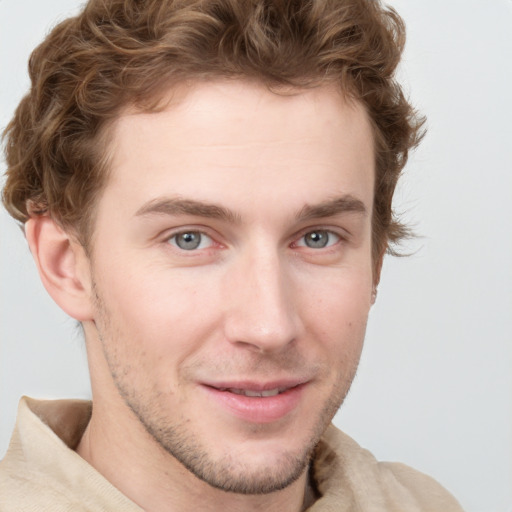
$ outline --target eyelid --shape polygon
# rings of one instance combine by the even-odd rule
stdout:
[[[190,252],[198,251],[210,248],[214,241],[210,236],[203,232],[189,230],[185,231],[176,233],[169,238],[168,237],[168,242],[179,250]],[[177,239],[179,237],[186,234],[193,234],[191,233],[199,235],[199,246],[188,249],[179,246]],[[208,246],[204,247],[205,243]]]
[[[204,226],[192,225],[186,225],[166,230],[161,237],[161,241],[171,246],[176,250],[180,252],[189,252],[189,253],[205,251],[213,247],[218,246],[220,247],[224,245],[218,241],[219,236],[213,233],[212,230]],[[172,244],[171,240],[180,234],[191,233],[197,233],[210,239],[212,243],[206,248],[192,250],[188,251],[180,248],[176,243]]]
[[[303,244],[301,245],[297,245],[297,242],[305,237],[309,233],[317,231],[323,231],[335,236],[339,239],[336,243],[337,243],[349,240],[350,234],[344,229],[340,227],[328,226],[309,226],[305,228],[300,231],[293,237],[292,246],[299,247],[308,247]],[[323,249],[328,249],[332,247],[337,244],[331,244]]]

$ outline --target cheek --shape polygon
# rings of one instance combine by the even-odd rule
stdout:
[[[132,270],[137,266],[131,265],[124,268],[119,267],[104,271],[97,281],[101,283],[101,298],[111,326],[121,333],[117,341],[125,346],[131,345],[133,350],[144,353],[146,358],[158,359],[163,356],[183,357],[195,347],[194,340],[199,339],[211,330],[215,322],[215,308],[211,305],[219,303],[215,296],[216,286],[204,286],[204,279],[186,272],[173,272],[169,269],[145,268],[139,271]]]
[[[371,277],[368,272],[359,272],[342,271],[331,273],[312,285],[311,281],[303,283],[299,292],[300,296],[305,302],[303,308],[310,311],[310,317],[324,323],[326,327],[331,326],[344,327],[357,326],[361,322],[365,324],[370,309],[372,284]]]
[[[371,278],[368,278],[366,271],[360,274],[354,273],[345,274],[341,272],[331,275],[329,279],[323,281],[322,286],[309,287],[309,293],[299,293],[304,300],[301,309],[308,315],[303,319],[306,330],[310,332],[315,339],[321,342],[319,347],[336,363],[345,365],[358,361],[363,344],[368,316],[371,304]]]

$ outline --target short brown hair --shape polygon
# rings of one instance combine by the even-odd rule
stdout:
[[[376,172],[373,223],[373,255],[376,262],[390,243],[397,243],[408,231],[393,215],[392,198],[399,175],[406,162],[409,150],[420,141],[423,121],[409,104],[394,77],[405,41],[404,24],[396,12],[372,0],[90,0],[80,15],[60,23],[31,55],[29,67],[32,89],[22,100],[4,134],[6,142],[7,179],[2,200],[13,217],[24,223],[32,215],[47,213],[64,227],[73,229],[85,246],[90,239],[95,202],[105,184],[108,168],[105,157],[108,126],[128,105],[150,110],[156,104],[152,102],[165,87],[181,81],[224,77],[256,79],[276,91],[281,87],[305,88],[334,83],[346,95],[359,101],[365,106],[374,131]]]

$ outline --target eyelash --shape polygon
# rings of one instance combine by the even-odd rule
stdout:
[[[205,232],[198,229],[192,229],[188,230],[182,230],[171,235],[164,240],[181,252],[187,252],[192,253],[209,249],[216,244],[214,238]],[[303,247],[308,249],[317,250],[328,249],[340,243],[344,239],[340,234],[328,229],[323,228],[311,229],[311,228],[307,231],[303,232],[299,238],[290,245],[294,248]],[[324,246],[316,247],[311,247],[305,240],[308,235],[314,235],[312,234],[320,235],[320,243],[322,243],[321,237],[327,234],[327,239]],[[179,246],[178,237],[186,235],[199,235],[198,245],[194,247],[194,240],[192,239],[188,242],[185,239],[185,243],[191,243],[192,247],[188,249]],[[208,247],[201,247],[205,238],[209,239]]]
[[[192,229],[188,230],[184,230],[177,232],[166,238],[166,242],[174,246],[177,250],[185,252],[192,252],[209,249],[213,245],[215,244],[215,240],[209,235],[203,231],[196,229]],[[177,239],[181,236],[185,236],[186,235],[199,235],[199,239],[198,246],[187,249],[179,246]],[[203,243],[204,238],[210,239],[210,243],[208,247],[200,247]],[[187,243],[187,241],[184,242]]]
[[[328,229],[323,228],[311,229],[301,235],[298,240],[304,243],[294,242],[292,245],[296,247],[304,247],[315,250],[328,249],[338,244],[343,239],[340,234]],[[308,235],[312,235],[314,234],[323,236],[327,235],[327,239],[324,246],[318,247],[313,247],[309,246],[305,240]],[[315,243],[315,241],[312,242]]]

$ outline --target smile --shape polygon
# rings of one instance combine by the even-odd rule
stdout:
[[[282,393],[289,388],[278,388],[260,391],[251,390],[247,389],[227,388],[217,388],[221,391],[225,391],[239,395],[250,397],[272,397]]]
[[[235,417],[245,422],[262,424],[275,422],[290,416],[301,404],[308,385],[308,381],[288,381],[288,382],[260,384],[252,383],[228,383],[204,384],[200,387],[208,393],[208,403],[215,404],[217,411],[223,410],[229,416]]]

